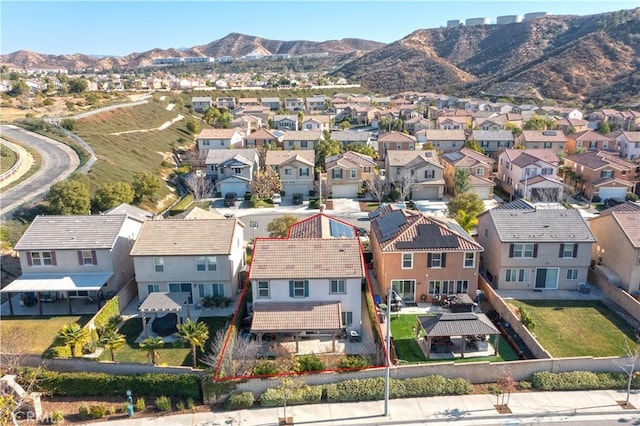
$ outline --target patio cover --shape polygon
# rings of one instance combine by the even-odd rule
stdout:
[[[161,312],[180,312],[182,308],[188,301],[189,297],[189,293],[180,293],[152,292],[147,296],[138,309],[138,311],[145,313],[150,312],[154,313]]]
[[[25,274],[20,277],[1,290],[2,293],[33,292],[55,292],[78,291],[99,291],[103,286],[111,277],[113,273],[89,273],[67,274],[61,274]]]
[[[251,331],[257,333],[297,332],[310,331],[338,331],[342,330],[341,307],[340,302],[294,302],[290,303],[280,302],[261,302],[254,305],[253,317]]]
[[[496,335],[501,333],[492,323],[485,314],[465,313],[444,313],[433,316],[418,316],[418,320],[425,332],[427,337],[458,336],[489,335]]]

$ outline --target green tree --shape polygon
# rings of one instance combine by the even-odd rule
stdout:
[[[267,226],[267,230],[271,238],[283,238],[288,235],[288,231],[290,226],[298,221],[298,218],[295,216],[290,214],[286,214],[279,217],[274,218]]]
[[[122,349],[126,343],[126,339],[124,335],[120,333],[113,329],[108,329],[104,334],[100,336],[100,342],[102,346],[110,351],[112,361],[116,361],[115,353]]]
[[[199,134],[201,130],[201,126],[198,120],[196,119],[191,119],[186,123],[186,127],[189,132],[193,135],[195,135]]]
[[[76,350],[78,345],[81,345],[87,341],[89,337],[89,333],[86,329],[81,327],[79,324],[74,322],[74,323],[67,324],[62,327],[58,334],[58,338],[60,338],[66,345],[70,347],[72,357],[76,357]]]
[[[46,198],[49,203],[49,209],[52,214],[61,215],[85,215],[89,214],[91,205],[89,191],[86,185],[76,179],[66,180],[68,181],[59,182],[51,187]]]
[[[473,228],[477,227],[478,223],[477,217],[475,217],[462,210],[459,210],[456,215],[456,220],[464,230],[470,233]]]
[[[88,82],[86,79],[82,78],[74,78],[68,81],[68,89],[69,93],[74,93],[76,94],[84,92],[88,87]]]
[[[473,139],[470,140],[465,143],[465,145],[466,147],[477,152],[484,154],[484,150],[479,144],[477,140]]]
[[[553,119],[549,118],[545,118],[537,115],[533,115],[535,116],[526,121],[523,126],[523,130],[536,130],[540,131],[544,130],[551,129],[555,126]]]
[[[346,118],[338,124],[338,128],[343,131],[349,129],[351,126],[349,119]]]
[[[145,339],[139,344],[140,348],[145,351],[148,355],[151,362],[155,365],[159,358],[159,354],[158,350],[164,346],[164,340],[160,337],[154,336],[150,336]]]
[[[135,200],[139,202],[143,200],[146,196],[151,198],[156,195],[159,191],[161,187],[160,181],[154,174],[140,172],[136,172],[133,177],[132,187],[135,195]]]
[[[18,79],[14,80],[11,86],[11,90],[7,94],[11,97],[16,97],[25,96],[29,94],[29,87],[24,79]]]
[[[600,133],[604,135],[610,133],[610,127],[608,122],[605,121],[601,123],[599,130]]]
[[[254,177],[251,183],[251,192],[261,198],[271,197],[273,194],[280,193],[282,186],[278,173],[271,166],[264,167],[266,168],[255,170]]]
[[[522,132],[522,129],[513,123],[507,123],[505,127],[505,129],[511,131],[514,136],[515,137],[519,136]]]
[[[332,139],[328,139],[321,142],[316,146],[316,164],[319,168],[324,169],[325,159],[332,156],[337,155],[343,152],[342,146],[340,142]]]
[[[119,182],[115,183],[106,183],[96,192],[94,200],[95,206],[98,211],[105,211],[124,203],[132,203],[136,194],[130,184],[126,182]]]
[[[469,169],[465,168],[460,168],[456,170],[454,177],[454,194],[459,195],[468,192],[470,189],[469,179],[470,173]]]
[[[377,154],[373,148],[373,147],[367,145],[363,143],[352,143],[348,145],[347,144],[346,151],[351,151],[355,152],[369,156],[373,158],[377,158]]]
[[[189,317],[183,324],[177,324],[177,335],[179,339],[190,345],[193,365],[192,363],[193,369],[197,368],[196,348],[200,348],[202,351],[209,336],[209,330],[207,324],[203,322],[193,322]]]
[[[475,218],[484,210],[484,203],[475,192],[467,192],[458,195],[447,204],[448,212],[449,217],[455,217],[458,213],[461,210]]]
[[[62,120],[61,121],[60,125],[65,129],[72,132],[75,128],[76,122],[77,121],[69,118],[66,118]]]

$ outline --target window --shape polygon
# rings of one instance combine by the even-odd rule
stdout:
[[[552,143],[550,142],[544,142],[543,146],[545,149],[549,149],[552,148]]]
[[[284,171],[284,175],[287,176],[292,176],[293,172],[292,174],[292,169],[290,168],[285,168]]]
[[[456,282],[456,289],[457,293],[467,293],[469,284],[468,280],[459,280],[457,281]]]
[[[398,150],[402,150],[402,145],[401,143],[397,143],[396,145],[396,149]]]
[[[488,238],[489,234],[489,232],[488,228],[485,228],[484,230],[484,234],[485,238]]]
[[[307,148],[308,146],[308,141],[301,141],[300,144],[301,148]]]
[[[364,173],[370,173],[371,171],[371,167],[364,167]]]
[[[552,175],[553,173],[553,168],[542,168],[541,170],[541,174],[544,175]]]
[[[444,253],[429,253],[428,256],[428,267],[435,268],[442,268],[446,266],[445,264],[446,254]]]
[[[526,269],[506,269],[506,282],[530,282],[530,270]]]
[[[510,244],[510,252],[509,257],[514,258],[533,258],[537,257],[537,244],[529,243],[525,243],[521,244]]]
[[[216,271],[217,269],[216,261],[216,257],[198,256],[196,259],[196,267],[197,271]]]
[[[435,176],[435,170],[425,170],[424,177],[425,175],[425,179],[433,179]]]
[[[348,311],[346,312],[342,312],[342,325],[345,327],[351,326],[353,322],[353,313]]]
[[[27,257],[28,263],[32,266],[51,266],[56,265],[54,252],[48,251],[43,251],[41,252],[29,252]]]
[[[346,292],[345,281],[343,280],[331,280],[330,283],[330,293],[333,294],[345,294]]]
[[[148,293],[160,292],[159,285],[160,284],[149,284],[147,285],[148,291]]]
[[[475,253],[473,252],[467,252],[469,253],[464,253],[464,268],[473,268],[475,265]]]
[[[164,272],[164,265],[163,258],[154,258],[154,267],[156,272]]]
[[[605,170],[601,171],[601,177],[604,178],[609,178],[613,177],[613,171],[611,170]]]
[[[308,168],[300,168],[299,171],[299,175],[302,176],[310,176],[310,169]]]
[[[332,172],[332,178],[335,179],[342,179],[343,170],[341,169],[333,169]]]
[[[577,280],[578,278],[578,269],[576,268],[569,268],[571,269],[567,269],[567,272],[566,279],[571,280]]]
[[[413,254],[411,253],[403,253],[402,256],[402,269],[412,269],[413,265]]]
[[[308,281],[304,280],[291,280],[290,283],[290,297],[295,298],[299,298],[308,297]]]
[[[564,258],[572,258],[577,257],[577,244],[572,243],[566,244],[568,243],[562,243],[561,245],[560,243],[559,257]]]
[[[270,293],[269,282],[265,281],[259,281],[257,287],[258,285],[258,298],[270,298]]]
[[[93,265],[94,263],[94,255],[95,251],[87,250],[83,250],[79,251],[79,256],[80,264],[83,265]]]
[[[437,280],[433,280],[435,281],[429,281],[429,286],[428,293],[432,295],[435,295],[440,294],[441,285],[441,281]]]
[[[220,283],[214,283],[212,284],[199,284],[199,295],[201,298],[206,297],[224,297],[224,284]]]
[[[356,169],[350,169],[350,179],[357,179],[358,177],[358,170]]]
[[[480,167],[479,167],[477,168],[476,169],[476,176],[480,176],[484,175],[484,168]]]
[[[456,289],[455,282],[454,280],[443,280],[442,283],[441,290],[442,294],[454,294]]]

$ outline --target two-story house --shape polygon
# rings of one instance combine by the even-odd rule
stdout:
[[[375,172],[376,162],[370,157],[366,155],[351,151],[333,156],[325,158],[325,169],[327,173],[327,181],[326,190],[330,192],[334,198],[355,198],[364,183],[373,178]]]
[[[263,148],[268,145],[275,147],[282,147],[282,139],[283,133],[279,131],[262,128],[249,134],[244,137],[244,146],[247,148]]]
[[[236,108],[236,102],[235,97],[217,97],[216,100],[216,104],[218,108],[225,108],[229,110],[232,110]]]
[[[572,133],[580,132],[588,130],[588,122],[584,120],[575,118],[574,119],[570,118],[562,118],[557,120],[556,124],[559,130],[563,131],[567,135],[571,136]]]
[[[597,245],[593,246],[592,257],[594,263],[605,267],[617,276],[618,282],[613,284],[619,285],[630,294],[636,294],[640,289],[640,205],[632,202],[626,202],[603,211],[598,215],[588,220],[589,227],[597,240]]]
[[[502,130],[505,130],[507,122],[506,116],[504,115],[494,116],[496,115],[492,114],[488,117],[474,116],[474,128],[483,131],[490,131],[494,132]]]
[[[625,200],[626,194],[631,192],[635,183],[636,165],[614,154],[604,151],[597,151],[578,154],[574,154],[565,158],[565,166],[573,172],[567,180],[574,185],[576,190],[583,191],[587,198],[592,199],[597,196],[603,201],[610,199]]]
[[[137,239],[130,252],[134,265],[139,297],[142,302],[151,293],[185,293],[188,298],[188,304],[198,304],[203,297],[212,296],[234,298],[242,284],[238,275],[244,265],[243,224],[238,219],[176,220],[145,221]]]
[[[304,150],[282,151],[270,150],[266,152],[265,163],[265,167],[272,167],[277,173],[280,179],[282,186],[282,190],[288,195],[299,193],[306,195],[314,189],[314,180],[315,150]]]
[[[426,137],[425,143],[430,145],[437,150],[446,152],[457,151],[464,147],[466,140],[466,135],[464,130],[460,129],[454,130],[426,130],[425,139]]]
[[[220,149],[242,148],[243,144],[243,138],[244,134],[237,128],[230,129],[205,129],[200,132],[197,137],[197,143],[200,151]]]
[[[411,189],[410,194],[411,199],[416,200],[439,200],[443,198],[445,182],[443,176],[443,167],[440,163],[437,154],[435,150],[424,150],[420,151],[389,151],[385,159],[385,172],[386,179],[396,186],[400,186],[409,185]]]
[[[421,115],[404,121],[404,130],[410,134],[417,137],[417,133],[422,130],[430,130],[435,128],[435,124],[430,120],[423,117]]]
[[[241,196],[250,191],[250,187],[253,176],[259,165],[259,157],[256,149],[230,149],[228,150],[208,150],[205,163],[208,177],[216,183],[216,191],[222,194],[233,192]]]
[[[208,109],[213,106],[213,102],[211,97],[192,97],[192,102],[193,110],[196,112],[202,113],[206,111]]]
[[[528,150],[508,149],[499,154],[498,165],[498,178],[503,189],[512,196],[525,198],[532,201],[551,202],[556,202],[562,199],[564,194],[564,185],[558,175],[559,159],[552,149],[534,149]]]
[[[332,335],[334,341],[344,328],[360,332],[362,324],[362,283],[366,276],[359,238],[300,238],[274,239],[256,238],[249,277],[253,298],[251,331],[259,336],[266,334],[275,334],[277,338],[284,333],[294,335],[296,339],[301,335]]]
[[[273,123],[272,128],[276,130],[286,130],[293,131],[298,130],[298,115],[275,115],[273,118]]]
[[[469,172],[468,182],[470,191],[476,193],[480,199],[487,200],[492,198],[495,184],[492,179],[493,171],[495,160],[485,155],[465,147],[458,151],[445,153],[440,156],[440,161],[444,168],[443,172],[447,190],[448,193],[454,195],[455,191],[455,177],[458,170],[465,170]]]
[[[390,286],[407,302],[429,301],[439,299],[440,295],[465,293],[472,297],[476,296],[479,259],[480,254],[483,250],[482,246],[474,241],[457,223],[427,215],[411,210],[399,209],[392,205],[388,205],[370,213],[371,225],[370,238],[374,269],[382,294],[386,294]]]
[[[532,130],[523,130],[522,134],[519,137],[516,146],[522,146],[526,149],[552,149],[558,156],[566,151],[567,137],[561,130],[546,130],[542,131]]]
[[[281,109],[281,103],[280,98],[276,97],[263,97],[265,98],[261,98],[261,104],[266,107],[267,107],[272,111],[277,111]]]
[[[285,131],[282,137],[282,145],[285,150],[314,150],[319,143],[324,140],[323,130],[308,130],[306,131]]]
[[[576,290],[579,283],[586,281],[591,259],[592,246],[596,241],[585,220],[577,209],[537,209],[523,200],[517,200],[481,213],[478,217],[478,241],[485,251],[482,256],[480,266],[495,288],[501,289],[545,290],[549,289]]]
[[[7,286],[2,291],[10,296],[21,292],[36,302],[49,302],[66,298],[69,313],[72,313],[72,300],[90,298],[96,300],[116,294],[134,277],[133,263],[129,256],[129,250],[139,234],[143,222],[137,218],[131,218],[126,214],[103,214],[83,216],[37,216],[15,246],[19,256],[22,275]],[[38,303],[42,315],[42,304]]]
[[[304,110],[305,103],[303,98],[295,97],[291,97],[289,98],[285,98],[284,101],[284,109],[290,111],[295,112]]]
[[[305,131],[308,130],[319,130],[323,131],[325,130],[329,131],[331,123],[331,117],[328,115],[311,115],[305,117],[302,122],[301,126],[301,130]]]
[[[244,134],[247,134],[255,131],[259,129],[263,126],[262,118],[248,114],[243,114],[234,119],[231,123],[231,128],[238,128],[242,130]]]
[[[476,140],[478,144],[484,151],[488,155],[492,155],[495,157],[501,150],[513,148],[514,144],[514,137],[512,132],[508,130],[474,130],[472,133],[472,139]]]
[[[332,139],[341,143],[344,148],[351,144],[362,144],[367,146],[371,145],[371,141],[372,137],[371,132],[365,131],[346,130],[344,131],[335,131],[331,132],[331,139]]]
[[[442,130],[464,130],[469,128],[471,120],[468,116],[439,116],[436,121],[436,125],[437,129]]]
[[[603,150],[607,150],[611,151],[616,150],[617,141],[612,137],[590,130],[584,130],[576,133],[568,134],[567,137],[566,149],[567,153],[572,154],[579,150],[586,150],[590,151]]]
[[[378,153],[380,158],[384,159],[389,151],[404,151],[415,150],[417,141],[415,137],[400,132],[392,131],[380,135],[378,139]]]
[[[640,131],[627,132],[622,130],[616,138],[618,142],[618,146],[620,147],[620,155],[621,157],[630,161],[637,161],[640,157]]]
[[[315,113],[320,113],[324,112],[327,108],[327,102],[328,98],[324,95],[314,95],[314,96],[306,98],[306,111],[312,114]]]

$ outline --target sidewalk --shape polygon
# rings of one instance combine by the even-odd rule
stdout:
[[[640,410],[622,409],[616,401],[624,401],[626,393],[622,391],[603,390],[599,391],[556,392],[524,392],[512,394],[508,404],[512,414],[499,414],[495,408],[496,397],[491,395],[475,395],[422,398],[393,399],[389,401],[389,416],[383,416],[384,401],[306,405],[287,407],[287,416],[293,416],[296,425],[308,424],[321,425],[418,425],[453,422],[459,425],[498,425],[543,424],[553,422],[592,422],[599,425],[626,423],[635,424],[640,421]],[[91,425],[108,425],[113,426],[146,424],[174,426],[187,425],[213,426],[218,425],[277,425],[279,417],[284,413],[281,408],[256,408],[247,410],[186,414],[148,418],[136,418],[98,423],[91,422]],[[640,407],[640,394],[636,391],[632,394],[631,403],[636,407]]]

